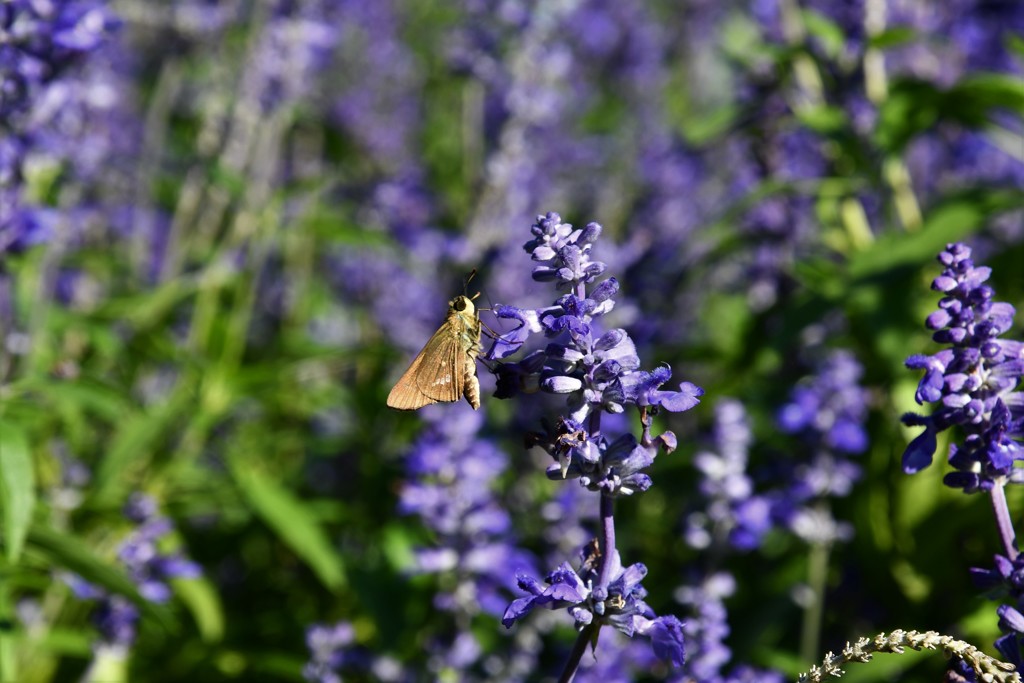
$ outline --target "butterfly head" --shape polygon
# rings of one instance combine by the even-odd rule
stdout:
[[[455,311],[460,313],[464,313],[468,315],[473,315],[475,312],[475,306],[472,300],[468,296],[460,295],[454,298],[449,304],[450,308]]]

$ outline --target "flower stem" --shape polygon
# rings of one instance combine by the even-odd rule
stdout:
[[[580,632],[558,680],[559,683],[571,683],[576,675],[580,662],[588,644],[592,639],[600,627],[599,625],[591,624],[584,627]]]
[[[1003,547],[1007,558],[1014,560],[1019,552],[1016,546],[1015,533],[1009,511],[1004,488],[1005,481],[997,481],[990,491],[992,506]]]
[[[811,543],[808,561],[808,583],[810,599],[804,610],[802,626],[800,654],[803,661],[811,661],[818,656],[820,635],[824,609],[824,595],[831,545],[826,542]]]
[[[614,501],[614,497],[602,494],[600,502],[600,517],[602,532],[600,539],[600,569],[598,586],[604,590],[610,584],[612,564],[611,558],[615,551]]]

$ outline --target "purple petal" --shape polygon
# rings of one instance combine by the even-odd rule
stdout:
[[[910,474],[917,473],[931,464],[937,445],[936,435],[933,429],[929,425],[923,433],[918,436],[909,444],[902,457],[902,466],[905,473]]]

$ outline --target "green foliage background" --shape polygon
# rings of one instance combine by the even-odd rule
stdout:
[[[301,680],[305,628],[316,621],[351,620],[360,644],[417,669],[428,634],[451,632],[453,623],[430,604],[440,578],[408,575],[414,548],[434,542],[428,531],[395,511],[404,455],[418,431],[418,417],[385,410],[383,398],[408,356],[392,346],[374,321],[407,313],[337,299],[321,255],[347,249],[392,253],[395,239],[366,222],[360,197],[337,193],[376,176],[354,144],[302,102],[255,121],[254,163],[234,168],[228,158],[201,148],[202,109],[183,106],[182,84],[216,84],[242,66],[253,27],[233,27],[222,45],[150,52],[141,77],[140,97],[161,162],[149,170],[153,204],[180,222],[178,273],[154,286],[141,277],[137,243],[99,239],[72,249],[53,244],[2,257],[12,284],[12,324],[32,341],[27,353],[0,361],[0,454],[4,553],[0,575],[0,669],[8,681],[77,681],[92,657],[89,605],[75,600],[56,573],[67,570],[139,602],[145,614],[128,670],[111,674],[130,681]],[[703,260],[680,272],[678,286],[700,288],[702,279],[744,247],[735,226],[746,207],[766,196],[809,196],[820,231],[817,245],[787,272],[788,288],[772,307],[756,311],[743,293],[704,289],[687,346],[644,349],[645,364],[670,363],[676,375],[707,390],[700,408],[662,421],[680,436],[680,450],[656,461],[651,491],[619,505],[620,545],[626,558],[647,564],[650,601],[660,614],[677,612],[671,593],[689,570],[709,561],[682,544],[679,522],[696,489],[691,456],[705,443],[715,401],[730,395],[743,401],[755,423],[754,463],[785,456],[793,443],[773,428],[774,413],[803,373],[796,354],[807,326],[837,314],[846,322],[832,344],[852,349],[864,365],[871,394],[870,451],[863,456],[864,478],[834,512],[855,526],[855,538],[829,555],[821,654],[849,639],[901,627],[955,633],[988,650],[998,633],[994,607],[970,586],[968,567],[989,565],[999,546],[990,508],[982,496],[966,496],[942,487],[943,463],[910,478],[899,470],[899,457],[913,434],[899,425],[899,415],[912,409],[917,376],[902,367],[906,355],[937,351],[922,323],[938,298],[928,287],[939,270],[933,256],[952,240],[982,244],[998,299],[1024,305],[1024,245],[992,229],[995,219],[1022,215],[1021,187],[952,187],[920,206],[920,222],[900,222],[900,190],[884,177],[914,140],[943,124],[983,129],[994,111],[1024,115],[1024,83],[1008,75],[970,74],[948,88],[912,78],[891,82],[870,141],[854,135],[846,110],[829,99],[829,46],[842,44],[842,31],[820,15],[808,14],[806,27],[825,49],[750,44],[752,22],[738,11],[723,34],[719,60],[741,70],[752,59],[776,74],[784,90],[808,62],[824,75],[825,96],[785,121],[820,137],[838,173],[816,181],[765,180],[705,228],[711,246]],[[426,74],[420,157],[441,207],[435,221],[452,234],[470,224],[480,198],[482,163],[467,146],[465,104],[476,85],[444,71],[441,42],[454,12],[442,3],[407,3],[405,36]],[[798,657],[801,615],[792,590],[808,577],[808,549],[789,537],[772,536],[763,551],[730,560],[739,590],[729,601],[734,656],[794,675],[809,665]],[[113,558],[127,528],[120,507],[135,490],[154,495],[179,527],[174,541],[204,568],[203,579],[176,581],[174,601],[164,606],[142,601]],[[712,150],[737,129],[760,126],[732,102],[718,103],[681,63],[662,104],[678,135],[700,150]],[[489,434],[500,442],[513,463],[502,479],[519,510],[556,493],[512,427],[517,406],[485,397]],[[935,681],[942,674],[939,659],[908,655],[851,668],[847,680]],[[619,139],[638,125],[628,102],[611,88],[579,122],[582,130]],[[556,210],[576,225],[597,219],[612,243],[631,230],[628,193],[603,216],[595,205],[535,206],[533,212]],[[79,507],[66,514],[53,504],[62,450],[85,462],[94,472]],[[886,187],[884,221],[862,233],[846,218],[851,190]],[[66,305],[56,301],[53,275],[58,266],[86,271],[99,292]],[[312,148],[320,171],[281,185],[263,164]],[[314,320],[330,315],[350,327],[344,345],[321,345],[308,333]],[[30,177],[29,193],[67,209],[60,177]],[[279,317],[264,298],[272,282],[287,283],[288,305]],[[485,645],[500,641],[500,624],[480,616],[471,627]],[[41,627],[23,625],[14,610],[27,597],[42,609]],[[889,50],[920,37],[895,31],[874,36],[874,49]],[[524,513],[522,536],[535,543],[542,521]],[[470,263],[440,274],[456,292]],[[526,242],[529,225],[507,225],[509,242]],[[643,314],[667,316],[654,300],[634,302]],[[1009,490],[1011,510],[1019,516],[1023,494]],[[669,2],[655,9],[675,21]]]

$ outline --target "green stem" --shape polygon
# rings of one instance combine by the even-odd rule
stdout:
[[[819,655],[819,643],[824,611],[824,594],[831,547],[831,543],[823,542],[811,544],[808,562],[808,584],[810,599],[804,608],[801,637],[800,656],[802,661],[814,661]]]

